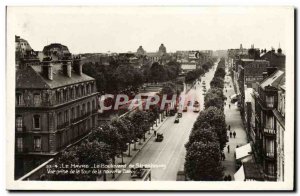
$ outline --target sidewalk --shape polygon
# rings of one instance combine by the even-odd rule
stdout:
[[[145,143],[143,139],[140,145],[139,142],[136,142],[136,150],[134,150],[134,144],[131,144],[130,151],[130,158],[128,155],[128,149],[125,153],[124,151],[123,160],[124,164],[126,164],[126,168],[138,154],[146,144],[150,141],[153,136],[154,138],[154,130],[158,132],[158,131],[163,124],[165,123],[168,118],[169,117],[165,117],[161,122],[156,125],[153,126],[153,130],[149,130],[151,131],[145,134],[146,138]],[[122,174],[115,174],[115,178],[114,179],[112,174],[106,174],[106,181],[114,181]],[[120,156],[115,158],[115,163],[116,165],[120,165],[122,162],[122,157]],[[103,177],[100,178],[102,179],[98,179],[99,181],[103,181]],[[159,120],[158,121],[159,123]]]
[[[236,137],[235,139],[232,135],[232,138],[230,138],[229,133],[229,131],[227,132],[229,140],[227,144],[228,145],[230,146],[230,151],[228,154],[227,145],[224,149],[225,156],[226,158],[222,165],[225,167],[224,174],[225,175],[226,175],[230,174],[233,180],[234,180],[234,175],[236,171],[235,166],[235,155],[234,157],[235,150],[237,145],[241,146],[247,143],[247,139],[246,132],[243,126],[242,120],[240,114],[239,108],[234,104],[230,103],[230,96],[234,94],[235,94],[233,86],[233,82],[231,77],[226,75],[225,77],[225,81],[229,81],[229,83],[225,85],[224,90],[224,94],[227,98],[225,108],[224,106],[224,111],[226,119],[226,122],[227,126],[230,125],[232,134],[234,130],[236,133]],[[230,108],[229,109],[229,104],[230,104]],[[226,91],[227,88],[227,93]]]

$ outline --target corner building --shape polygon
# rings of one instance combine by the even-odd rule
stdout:
[[[69,57],[59,60],[54,60],[50,57],[45,57],[40,65],[28,66],[23,69],[16,70],[16,80],[15,133],[15,179],[30,171],[45,161],[84,138],[90,132],[92,128],[97,126],[97,100],[98,94],[96,91],[95,79],[82,73],[82,67],[80,57]]]

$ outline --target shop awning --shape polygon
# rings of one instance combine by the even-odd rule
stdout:
[[[252,158],[252,149],[250,143],[247,144],[240,147],[236,148],[236,160],[241,160],[242,162],[247,161]]]
[[[243,164],[239,169],[234,175],[234,181],[245,181],[245,176]]]

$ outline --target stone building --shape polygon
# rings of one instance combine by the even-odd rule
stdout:
[[[264,60],[266,60],[270,62],[270,68],[268,69],[283,70],[284,72],[285,68],[285,61],[286,57],[283,53],[281,48],[278,48],[277,52],[276,53],[275,49],[271,49],[271,50],[265,53],[262,53],[260,58]]]
[[[255,148],[255,154],[257,162],[262,166],[264,174],[265,179],[268,180],[273,181],[277,180],[277,164],[278,156],[277,152],[278,146],[278,134],[283,130],[278,130],[277,121],[282,124],[277,116],[278,106],[279,102],[284,101],[279,99],[279,95],[281,90],[281,86],[283,86],[285,78],[284,72],[279,70],[274,73],[262,81],[258,86],[257,90],[253,94],[255,101],[255,136],[256,136],[254,144]],[[282,107],[280,110],[282,111]]]
[[[285,84],[281,84],[278,93],[278,104],[277,108],[273,110],[273,111],[275,118],[276,137],[277,151],[277,181],[284,181],[284,154],[285,156],[284,149],[284,144],[285,124]]]
[[[16,70],[16,78],[15,135],[15,177],[18,178],[35,167],[67,148],[81,139],[90,132],[93,127],[97,126],[97,100],[98,94],[96,91],[95,79],[82,73],[82,65],[79,57],[72,58],[69,55],[65,56],[60,56],[60,60],[54,60],[50,57],[45,57],[39,66],[29,66]]]

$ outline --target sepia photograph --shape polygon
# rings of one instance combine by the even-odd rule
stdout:
[[[6,129],[7,162],[6,167],[7,189],[12,190],[258,190],[294,190],[295,165],[294,126],[295,8],[290,6],[256,7],[144,6],[6,6],[6,92],[7,96]]]

